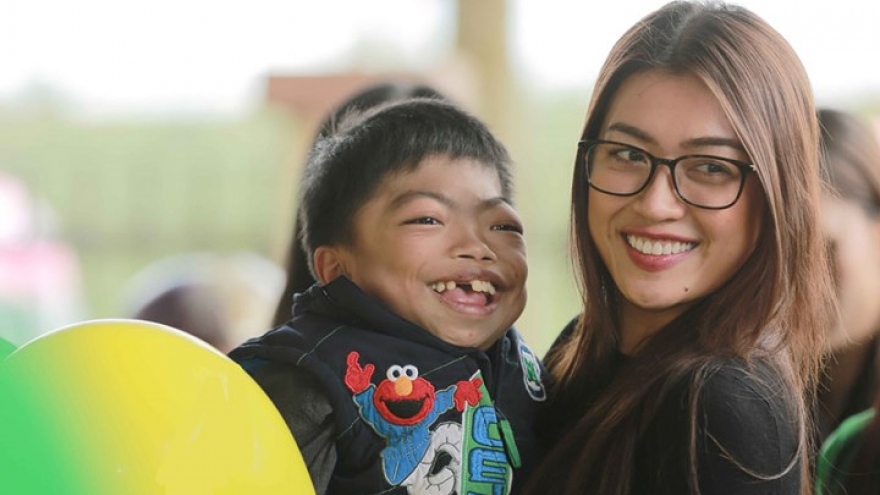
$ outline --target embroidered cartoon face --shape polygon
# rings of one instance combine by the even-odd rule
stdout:
[[[418,376],[418,369],[412,365],[399,366],[394,364],[386,372],[387,379],[382,381],[377,387],[373,399],[374,404],[380,415],[388,422],[399,425],[415,425],[425,418],[429,412],[433,409],[435,397],[435,390],[432,384]]]

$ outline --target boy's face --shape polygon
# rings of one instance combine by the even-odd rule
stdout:
[[[525,283],[527,275],[526,252],[521,219],[517,213],[502,197],[500,182],[495,168],[467,158],[452,160],[446,156],[428,156],[414,171],[386,176],[380,184],[376,192],[355,217],[355,233],[353,246],[333,246],[339,261],[339,270],[367,292],[380,299],[396,313],[449,343],[459,346],[486,349],[512,325],[522,312],[526,301]]]

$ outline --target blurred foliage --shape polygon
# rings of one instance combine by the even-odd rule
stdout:
[[[81,258],[89,318],[120,317],[122,292],[136,271],[161,257],[192,251],[232,252],[245,250],[261,254],[281,263],[280,255],[289,240],[293,201],[303,146],[296,122],[268,109],[235,119],[138,121],[92,124],[71,119],[43,104],[38,111],[0,110],[0,165],[25,180],[35,193],[52,204],[59,221],[59,236],[70,242]],[[542,353],[579,306],[572,275],[567,236],[571,169],[586,98],[583,93],[535,94],[522,104],[517,132],[522,134],[508,143],[517,165],[517,205],[524,218],[530,259],[529,304],[518,325],[537,351]]]

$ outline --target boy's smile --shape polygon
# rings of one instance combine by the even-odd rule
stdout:
[[[391,310],[447,342],[463,347],[488,348],[520,316],[526,301],[525,279],[527,275],[526,254],[521,218],[503,196],[495,167],[468,158],[450,159],[444,156],[433,155],[424,159],[414,171],[390,175],[383,180],[373,196],[355,216],[355,245],[321,247],[316,253],[316,266],[336,265],[324,282],[344,273],[367,292],[383,301]]]
[[[454,281],[438,282],[430,286],[433,290],[444,297],[451,304],[460,304],[469,305],[477,307],[484,307],[492,303],[494,299],[494,295],[497,291],[494,284],[489,281],[475,279],[471,281],[456,282]]]

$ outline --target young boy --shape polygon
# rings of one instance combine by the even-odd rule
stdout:
[[[532,423],[536,407],[545,398],[539,361],[511,326],[520,315],[526,300],[526,254],[520,217],[511,205],[510,163],[507,152],[482,123],[451,104],[437,100],[414,99],[383,106],[363,113],[314,146],[303,177],[300,203],[304,243],[317,284],[295,298],[292,320],[230,353],[268,393],[293,431],[318,493],[505,494],[520,483],[536,452]]]

